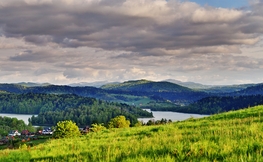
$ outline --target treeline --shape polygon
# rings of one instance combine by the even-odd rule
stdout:
[[[147,112],[137,108],[129,106],[125,104],[108,103],[108,104],[102,103],[104,104],[95,104],[88,106],[82,106],[74,108],[67,108],[64,110],[51,111],[43,112],[39,113],[38,116],[33,116],[28,120],[34,125],[55,125],[57,122],[65,120],[71,120],[75,122],[78,126],[82,127],[88,125],[90,125],[96,123],[107,123],[113,118],[117,116],[122,115],[126,117],[131,122],[131,126],[132,126],[138,122],[137,119],[138,115],[140,114],[144,116],[148,116],[148,117],[152,116],[152,113]]]
[[[220,96],[208,97],[204,98],[186,106],[171,105],[159,104],[157,103],[151,106],[146,106],[143,108],[150,108],[152,112],[153,111],[169,111],[187,113],[208,114],[208,115],[213,114],[235,110],[246,108],[263,104],[263,96],[261,95],[252,95],[248,96],[230,96],[224,97]]]
[[[26,125],[23,120],[19,120],[16,118],[4,117],[0,116],[0,135],[8,135],[9,131],[14,130],[18,130],[20,132],[23,130],[31,130],[31,131],[35,129],[30,125]]]
[[[76,95],[66,94],[62,95],[48,94],[35,94],[31,93],[23,94],[12,94],[8,93],[10,94],[0,94],[0,112],[3,113],[7,113],[28,114],[37,114],[41,112],[49,111],[62,110],[69,107],[77,107],[81,105],[91,105],[96,103],[94,102],[99,102],[95,99],[91,98],[80,97]]]
[[[63,94],[59,95],[53,94],[36,94],[32,93],[22,94],[12,94],[0,94],[0,113],[7,113],[30,114],[37,114],[52,111],[60,111],[65,110],[68,108],[75,108],[88,106],[92,108],[93,107],[103,107],[107,108],[116,107],[126,112],[133,114],[137,117],[147,117],[151,116],[151,114],[136,107],[121,103],[105,102],[107,101],[98,100],[94,98],[84,97],[79,96],[71,94]]]
[[[194,103],[187,106],[183,107],[183,112],[195,113],[204,114],[213,114],[230,111],[232,110],[236,110],[254,106],[261,105],[263,104],[263,96],[261,95],[253,95],[249,96],[243,96],[223,97],[208,97],[200,100]]]
[[[147,97],[154,101],[153,96],[158,97],[158,99],[167,100],[174,102],[177,100],[185,100],[189,103],[193,102],[197,100],[208,96],[207,93],[203,92],[194,91],[190,89],[174,84],[166,82],[157,82],[155,83],[149,83],[145,85],[140,84],[136,86],[134,85],[130,88],[105,89],[92,87],[72,87],[68,86],[54,85],[34,87],[28,87],[20,85],[14,84],[0,84],[0,90],[8,92],[20,94],[25,93],[29,93],[52,94],[75,94],[79,96],[90,97],[100,99],[107,101],[117,101],[121,100],[124,102],[128,101],[133,102],[134,101],[127,97],[121,99],[120,96],[127,95],[141,97]]]
[[[58,121],[67,120],[72,120],[79,125],[89,125],[93,123],[107,123],[110,119],[119,115],[123,115],[130,120],[133,125],[136,122],[138,117],[152,117],[152,114],[137,107],[128,105],[127,104],[110,102],[94,99],[96,98],[83,97],[71,94],[63,94],[59,95],[53,94],[40,94],[28,93],[26,94],[0,94],[0,113],[6,113],[29,114],[38,114],[38,116],[33,116],[30,122],[34,125],[55,125]]]

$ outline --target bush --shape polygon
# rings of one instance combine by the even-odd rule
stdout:
[[[139,127],[143,125],[143,122],[141,121],[139,121],[133,126],[138,127]]]
[[[130,121],[128,120],[126,120],[125,116],[118,116],[110,120],[109,124],[108,125],[109,128],[126,128],[130,126]]]
[[[55,130],[53,134],[53,137],[58,138],[62,138],[77,137],[81,135],[78,127],[75,123],[70,120],[65,120],[67,121],[59,121],[56,126]]]
[[[106,129],[105,125],[104,127],[103,124],[92,124],[92,126],[91,130],[94,132],[98,132]]]

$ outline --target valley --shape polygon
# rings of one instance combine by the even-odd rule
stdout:
[[[15,159],[19,161],[61,161],[65,160],[78,161],[201,161],[259,161],[263,160],[261,156],[263,148],[261,143],[262,125],[263,101],[262,84],[253,85],[217,87],[210,91],[212,87],[206,87],[206,91],[201,88],[193,89],[169,82],[156,82],[144,80],[138,80],[104,85],[100,87],[79,87],[44,84],[40,85],[32,84],[0,84],[0,113],[21,114],[37,114],[30,118],[28,126],[22,123],[23,127],[34,131],[31,125],[50,126],[56,131],[56,124],[62,121],[72,121],[79,127],[90,126],[91,131],[76,137],[57,139],[52,135],[46,136],[35,136],[36,140],[23,141],[16,139],[11,140],[0,152],[0,161],[11,161]],[[112,119],[122,116],[126,118],[131,127],[121,128],[113,128],[109,126]],[[168,120],[170,114],[173,118],[177,112],[179,120]],[[23,122],[14,118],[1,118],[8,121]],[[0,130],[4,136],[8,127],[1,126]],[[166,118],[159,119],[156,114],[161,111]],[[158,118],[152,120],[153,115]],[[184,115],[188,116],[180,120]],[[143,123],[139,121],[146,119]],[[145,112],[145,108],[150,109]],[[203,116],[198,114],[207,114]]]

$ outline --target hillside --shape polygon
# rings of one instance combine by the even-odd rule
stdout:
[[[254,106],[261,105],[263,104],[263,96],[261,95],[250,95],[248,96],[236,96],[212,97],[208,97],[204,98],[184,107],[179,108],[179,112],[187,112],[205,114],[212,114],[226,112],[232,110],[236,110]]]
[[[249,87],[254,86],[254,84],[242,84],[238,85],[231,85],[219,86],[215,86],[208,88],[204,89],[200,89],[198,90],[203,91],[209,93],[233,93],[244,90],[245,89]]]
[[[90,125],[94,122],[101,123],[107,123],[110,119],[119,115],[123,115],[130,119],[133,125],[136,122],[138,117],[152,117],[152,114],[141,109],[137,107],[131,106],[126,104],[107,102],[93,98],[83,97],[71,94],[55,95],[57,94],[36,94],[32,93],[22,94],[0,94],[0,113],[32,114],[38,114],[37,118],[32,116],[31,121],[33,125],[55,125],[58,121],[63,120],[72,120],[79,125]]]
[[[156,82],[145,80],[139,80],[135,81],[129,81],[118,84],[110,84],[100,87],[110,93],[123,94],[128,94],[136,96],[146,96],[150,98],[151,100],[147,103],[146,104],[150,103],[152,101],[157,102],[161,101],[163,102],[167,101],[171,102],[175,104],[188,104],[208,96],[208,94],[204,92],[196,91],[189,88],[185,87],[172,83],[163,81],[164,82]]]
[[[73,83],[69,84],[69,86],[74,87],[83,87],[90,86],[94,87],[99,88],[104,85],[109,84],[117,84],[120,82],[114,82],[102,81],[99,81],[95,82],[87,82]]]
[[[117,84],[107,84],[101,87],[102,89],[113,90],[131,91],[148,92],[191,92],[192,90],[188,88],[172,83],[163,81],[161,82],[156,82],[145,80],[137,80],[135,81],[129,81]]]
[[[50,94],[74,94],[85,97],[93,97],[99,99],[111,101],[115,101],[117,100],[114,96],[110,94],[106,91],[102,89],[93,87],[73,87],[62,85],[57,85],[37,86],[25,86],[17,84],[0,84],[0,90],[8,92],[20,94],[31,93]]]
[[[87,97],[91,97],[107,101],[119,102],[123,103],[132,104],[146,104],[150,102],[156,102],[160,100],[164,102],[168,100],[174,103],[180,104],[181,103],[187,103],[187,104],[205,97],[208,95],[203,92],[194,91],[194,90],[171,83],[167,82],[155,82],[143,80],[138,81],[130,81],[119,84],[112,84],[106,85],[101,88],[89,87],[73,87],[69,86],[53,85],[34,87],[29,87],[16,84],[0,84],[0,90],[8,92],[21,94],[24,93],[64,94],[75,94],[81,96]]]
[[[22,92],[27,90],[27,87],[22,85],[14,84],[9,84],[3,83],[5,84],[0,84],[0,90],[3,91],[15,93],[22,93]]]
[[[231,105],[229,102],[223,106],[218,103],[221,97],[227,97],[231,98],[243,96],[263,95],[263,84],[255,84],[257,85],[250,84],[226,86],[219,86],[210,88],[203,90],[195,90],[172,83],[163,81],[161,82],[156,82],[145,80],[137,80],[133,81],[129,81],[121,83],[113,83],[104,85],[100,88],[92,87],[77,87],[53,85],[41,86],[32,86],[36,84],[30,83],[31,86],[28,86],[16,84],[0,84],[0,93],[10,93],[24,94],[28,93],[49,94],[73,94],[85,97],[90,97],[106,101],[117,102],[138,106],[142,108],[149,108],[156,111],[173,111],[193,113],[210,114],[232,110],[240,107],[255,106],[255,103],[261,103],[260,100],[255,100],[245,103],[242,105],[238,102],[234,101]],[[215,100],[201,100],[210,97],[217,97],[217,105],[213,105],[209,107]],[[182,106],[195,103],[200,100],[202,106],[196,105],[187,108]]]
[[[166,125],[148,126],[120,129],[109,129],[95,133],[90,133],[86,136],[68,139],[51,139],[46,143],[28,147],[24,144],[19,150],[4,150],[0,151],[0,161],[10,162],[13,161],[164,161],[168,162],[181,161],[263,161],[262,151],[263,147],[262,138],[263,140],[263,116],[263,106],[258,106],[252,108],[220,114],[200,119],[191,119]]]
[[[52,85],[48,83],[41,83],[27,82],[21,82],[16,84],[19,85],[27,87],[34,87],[45,86]]]
[[[205,92],[210,93],[229,93],[239,91],[244,89],[248,87],[254,86],[256,84],[245,84],[227,85],[204,85],[199,83],[191,82],[182,82],[177,80],[171,79],[170,79],[165,80],[165,81],[177,84],[181,86],[187,87],[188,88]]]
[[[212,85],[204,85],[199,83],[191,82],[184,82],[177,80],[172,79],[168,79],[163,81],[169,82],[180,85],[186,87],[190,88],[191,89],[207,89],[213,87]]]
[[[263,83],[259,84],[257,84],[252,86],[246,87],[248,88],[238,91],[237,93],[233,93],[235,96],[235,94],[238,95],[255,95],[259,94],[263,95]]]

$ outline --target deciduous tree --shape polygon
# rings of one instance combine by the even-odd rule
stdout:
[[[109,124],[108,122],[108,127],[111,128],[126,128],[130,126],[130,121],[128,120],[126,120],[125,116],[118,116],[110,120]]]
[[[80,132],[78,127],[75,123],[70,120],[65,120],[67,121],[59,121],[56,126],[55,129],[53,136],[56,138],[63,138],[76,137],[80,136]]]

